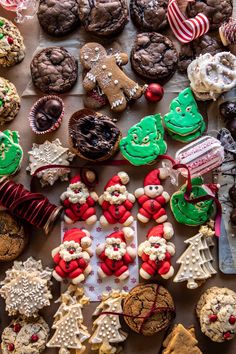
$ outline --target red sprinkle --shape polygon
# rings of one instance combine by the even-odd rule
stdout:
[[[39,338],[38,335],[34,334],[31,336],[31,341],[33,342],[37,342]]]
[[[11,344],[8,344],[8,351],[12,352],[13,350],[14,352],[15,347],[13,343],[9,343]]]
[[[225,340],[227,340],[231,338],[231,332],[227,331],[229,332],[225,332],[223,336]]]
[[[236,317],[233,315],[231,315],[229,319],[229,323],[232,325],[234,325],[236,321]]]
[[[12,37],[7,37],[8,42],[9,44],[13,44],[14,41]]]
[[[16,323],[13,327],[13,331],[16,333],[18,333],[21,329],[21,325],[18,323]]]
[[[218,318],[218,316],[214,314],[213,315],[209,315],[209,318],[210,322],[216,322]]]

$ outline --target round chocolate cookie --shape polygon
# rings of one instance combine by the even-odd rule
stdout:
[[[75,29],[79,25],[78,6],[78,0],[40,0],[37,14],[39,22],[44,31],[50,35],[58,37],[63,36],[69,33]]]
[[[0,211],[0,261],[2,262],[11,261],[17,258],[21,254],[24,249],[26,245],[28,240],[23,227],[18,220],[14,218],[6,211]]]
[[[43,92],[52,94],[63,93],[69,91],[77,81],[78,71],[78,65],[77,61],[65,48],[61,47],[49,47],[44,49],[35,55],[31,63],[31,74],[34,85]]]
[[[137,35],[134,45],[131,52],[131,63],[134,70],[136,72],[145,79],[149,79],[156,82],[163,83],[169,80],[175,72],[178,62],[178,54],[171,40],[164,36],[158,33],[150,32],[152,33],[141,33]]]
[[[88,160],[95,161],[101,161],[105,160],[109,158],[115,153],[119,146],[119,142],[121,138],[121,133],[117,126],[112,121],[110,118],[102,114],[93,111],[88,109],[82,109],[82,110],[75,112],[72,116],[69,121],[69,134],[70,144],[74,153],[83,158]]]
[[[131,0],[130,5],[130,9],[131,17],[133,21],[137,28],[143,31],[157,31],[164,29],[168,23],[166,14],[167,12],[168,0]]]
[[[132,289],[129,294],[124,300],[123,309],[124,314],[131,316],[124,316],[125,321],[130,328],[134,331],[141,334],[148,336],[152,335],[166,328],[170,323],[174,316],[175,312],[174,303],[172,298],[169,292],[163,286],[156,284],[140,284]]]
[[[81,0],[79,3],[79,17],[86,31],[94,34],[100,36],[110,36],[118,33],[122,31],[125,25],[128,21],[128,8],[126,0],[96,0],[92,1],[86,0]]]
[[[195,0],[193,1],[189,1],[188,4],[187,9],[187,13],[189,17],[195,17],[198,13],[202,13],[207,16],[209,20],[211,29],[216,29],[220,27],[222,23],[226,21],[231,17],[233,8],[232,0]]]

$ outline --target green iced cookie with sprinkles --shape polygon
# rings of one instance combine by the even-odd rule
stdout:
[[[19,135],[17,131],[14,131],[6,130],[2,132],[0,132],[0,177],[12,175],[16,173],[19,170],[23,156],[23,151],[20,145],[19,144]]]

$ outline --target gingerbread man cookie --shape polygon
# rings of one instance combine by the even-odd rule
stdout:
[[[119,112],[124,110],[127,105],[127,100],[134,100],[139,98],[142,94],[142,89],[137,83],[132,80],[121,70],[120,66],[127,64],[128,60],[127,54],[123,53],[118,53],[110,55],[107,54],[105,48],[101,45],[97,43],[88,43],[82,47],[80,51],[80,60],[82,65],[88,72],[83,81],[83,86],[86,91],[91,91],[98,85],[108,99],[112,110]]]

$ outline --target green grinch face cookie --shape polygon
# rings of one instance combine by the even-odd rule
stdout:
[[[163,119],[166,128],[170,136],[175,140],[186,143],[191,141],[197,138],[202,135],[205,129],[205,123],[203,118],[201,114],[199,113],[197,104],[190,88],[187,88],[179,94],[177,98],[173,99],[170,105],[170,112],[165,115]]]
[[[193,204],[189,203],[185,200],[184,195],[186,191],[186,184],[184,184],[179,191],[175,192],[172,196],[170,202],[171,209],[175,218],[179,223],[191,226],[197,226],[203,224],[208,221],[213,211],[213,200],[202,201],[197,203],[198,204]],[[191,200],[208,194],[204,188],[203,182],[202,178],[192,178],[192,191],[190,196]]]
[[[23,151],[20,145],[19,144],[19,137],[18,132],[14,131],[6,130],[7,131],[0,132],[0,177],[4,176],[8,176],[13,174],[16,173],[20,166],[23,156]]]
[[[166,143],[164,140],[164,130],[162,125],[161,118],[160,114],[156,114],[145,117],[138,123],[129,129],[126,137],[122,138],[120,142],[120,149],[124,157],[132,164],[138,166],[148,164],[154,162],[158,155],[166,153],[167,147]]]

